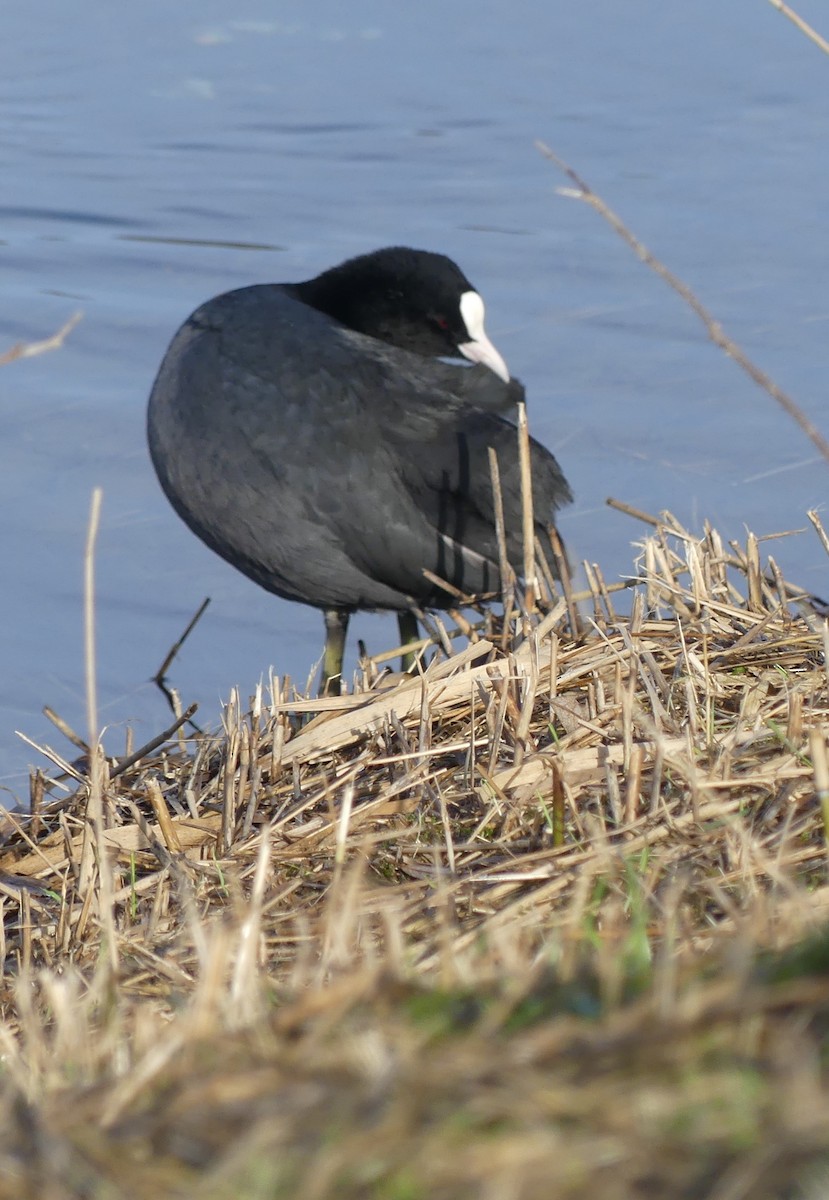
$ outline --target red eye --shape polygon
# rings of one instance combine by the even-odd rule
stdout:
[[[435,317],[434,320],[438,327],[442,330],[447,331],[449,328],[449,323],[447,319],[443,317]]]

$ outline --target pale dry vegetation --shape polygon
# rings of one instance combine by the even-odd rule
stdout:
[[[618,612],[597,568],[589,569],[586,601],[551,598],[543,613],[483,624],[460,651],[439,626],[416,679],[381,678],[370,662],[352,694],[326,701],[299,699],[283,680],[227,705],[218,736],[187,736],[184,718],[152,745],[107,761],[93,735],[73,762],[44,746],[49,769],[32,775],[31,812],[8,814],[0,831],[0,1199],[51,1200],[307,1198],[321,1200],[815,1200],[829,1196],[829,635],[824,604],[786,581],[755,539],[724,547],[713,529],[696,539],[665,514],[642,544],[632,596]],[[575,172],[544,147],[574,187],[693,308],[715,342],[794,418],[827,459],[829,444],[787,395],[752,364],[687,288],[654,258]],[[59,346],[72,322],[50,339],[9,349],[0,364]],[[769,0],[822,48],[827,44],[782,0]],[[94,731],[94,671],[89,670],[90,726]]]
[[[227,706],[220,736],[171,740],[139,757],[83,759],[33,781],[34,812],[7,818],[1,851],[4,945],[0,1159],[0,1195],[59,1197],[161,1196],[462,1197],[788,1197],[822,1195],[819,1169],[829,1148],[827,879],[826,626],[817,602],[786,582],[756,544],[724,547],[713,530],[695,540],[666,515],[643,544],[630,614],[618,615],[597,571],[580,613],[561,599],[546,614],[479,631],[458,653],[437,652],[418,679],[365,679],[368,690],[328,701],[299,701],[280,686]]]

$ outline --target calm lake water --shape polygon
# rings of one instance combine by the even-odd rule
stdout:
[[[62,350],[0,368],[3,587],[0,687],[0,777],[9,801],[23,794],[27,766],[41,761],[14,730],[74,753],[40,713],[47,703],[83,732],[82,555],[92,488],[103,486],[104,502],[97,561],[99,689],[107,748],[120,754],[129,723],[139,744],[165,727],[169,712],[148,679],[205,594],[213,604],[174,668],[173,681],[209,727],[235,683],[246,697],[269,667],[303,681],[321,649],[321,615],[264,594],[205,549],[175,516],[157,486],[144,445],[144,408],[155,370],[175,327],[205,297],[249,282],[301,279],[364,249],[404,242],[454,256],[487,299],[489,333],[528,390],[532,430],[558,454],[577,498],[560,523],[576,557],[599,561],[608,580],[628,572],[641,527],[603,505],[611,494],[652,512],[667,507],[697,530],[707,517],[728,537],[805,527],[806,508],[823,505],[829,469],[793,423],[712,344],[693,315],[586,206],[556,193],[565,181],[532,146],[541,137],[578,170],[654,252],[687,281],[735,339],[829,433],[825,388],[829,321],[826,197],[829,193],[829,61],[764,0],[701,0],[683,5],[613,0],[512,4],[457,0],[394,6],[375,0],[291,2],[185,0],[122,5],[37,0],[4,10],[0,68],[0,347],[50,334],[79,308],[85,316]],[[811,531],[772,547],[791,579],[829,593],[829,563]],[[377,651],[397,640],[392,618],[366,615],[353,622],[356,635]],[[824,2],[802,0],[800,12],[828,32]]]

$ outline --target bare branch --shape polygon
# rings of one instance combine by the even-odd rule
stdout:
[[[711,340],[741,367],[757,385],[764,389],[792,418],[829,463],[829,443],[793,399],[747,357],[745,353],[724,331],[687,285],[648,250],[609,207],[570,166],[561,159],[543,142],[537,141],[536,146],[542,155],[556,165],[575,185],[573,189],[561,189],[563,194],[586,202],[604,218],[642,261],[653,270],[678,293],[704,324]]]

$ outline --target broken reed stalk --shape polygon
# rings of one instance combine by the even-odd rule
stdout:
[[[163,745],[186,723],[193,717],[198,709],[198,703],[192,702],[181,716],[160,734],[156,736],[129,755],[116,760],[114,767],[110,770],[110,779],[114,778],[125,771]]]
[[[824,38],[793,9],[781,0],[769,0],[772,6],[785,16],[816,45],[825,53],[829,55],[829,42]]]
[[[691,288],[662,263],[628,228],[621,219],[589,186],[578,174],[547,145],[540,140],[535,143],[540,153],[565,173],[575,186],[575,190],[559,189],[559,193],[585,202],[602,216],[642,261],[666,282],[685,302],[702,322],[711,340],[741,367],[753,381],[775,400],[797,424],[825,459],[829,463],[829,442],[790,396],[785,392],[764,372],[752,362],[738,344],[725,333],[722,327],[701,303]]]
[[[497,454],[493,447],[489,447],[488,452],[497,542],[499,555],[499,570],[501,577],[501,589],[503,595],[510,572],[506,542],[502,492],[500,480],[500,473]]]
[[[515,579],[508,557],[500,473],[496,450],[490,446],[488,451],[497,541],[499,556],[499,571],[501,579],[501,592],[504,615],[501,641],[504,648],[508,642],[511,616],[515,591]]]
[[[0,365],[4,365],[21,358],[31,357],[60,348],[69,332],[76,326],[83,316],[83,312],[75,312],[56,333],[49,337],[35,342],[18,342],[0,355]]]
[[[816,531],[823,547],[827,554],[829,554],[829,538],[823,525],[818,512],[815,510],[808,510],[807,515],[809,519]]]
[[[580,622],[577,604],[582,600],[591,598],[590,590],[578,593],[573,593],[569,560],[559,532],[555,524],[549,524],[548,529],[548,536],[567,607],[571,632],[574,637],[578,636],[580,629]]]
[[[193,715],[183,717],[180,698],[176,690],[168,684],[166,673],[203,615],[210,603],[210,598],[206,597],[203,601],[179,638],[171,647],[152,679],[156,685],[165,697],[177,722],[176,729],[181,729],[186,722]],[[199,728],[194,727],[197,733]]]
[[[95,628],[95,549],[99,530],[102,499],[102,488],[93,489],[84,558],[84,622],[85,674],[89,755],[89,789],[88,816],[91,815],[95,838],[99,887],[99,908],[98,917],[104,932],[109,966],[114,976],[118,967],[118,953],[112,894],[112,881],[105,839],[103,774],[104,764],[98,724]],[[87,886],[92,887],[91,877],[87,876]]]
[[[538,598],[538,582],[536,577],[534,520],[531,469],[530,445],[525,402],[518,402],[517,415],[522,511],[522,529],[524,558],[523,562],[525,589],[525,609],[531,613],[536,606]]]
[[[809,732],[809,747],[813,770],[817,797],[821,810],[823,823],[824,841],[829,856],[829,759],[827,755],[826,737],[820,728],[812,728]]]
[[[72,728],[67,722],[48,705],[44,705],[42,711],[44,715],[59,731],[61,734],[85,756],[89,755],[89,745]]]
[[[84,633],[88,744],[91,752],[98,745],[99,735],[97,724],[96,663],[95,640],[94,575],[94,558],[96,541],[99,529],[102,498],[102,491],[99,487],[94,489],[91,502],[84,559]]]
[[[167,672],[188,638],[204,614],[211,601],[210,597],[206,597],[201,604],[178,639],[170,648],[166,656],[153,677],[153,682],[163,689]]]
[[[605,502],[607,506],[616,510],[654,528],[658,527],[660,523],[658,518],[651,515],[625,502],[612,497],[608,497]]]

